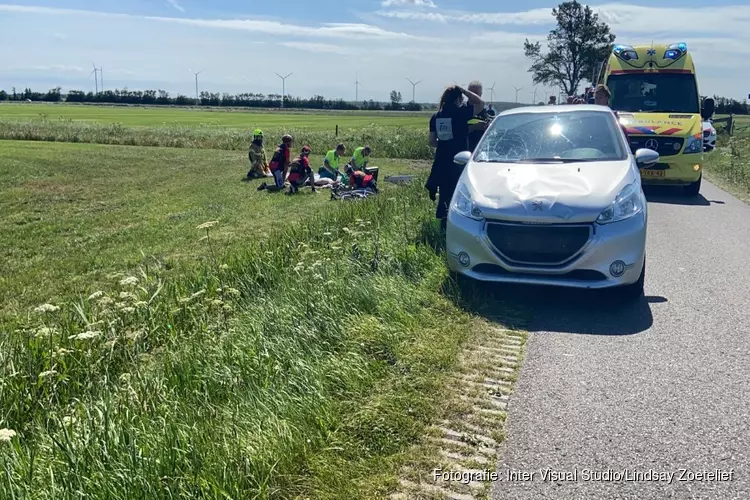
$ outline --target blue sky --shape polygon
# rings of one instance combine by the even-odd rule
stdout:
[[[405,79],[422,80],[416,89],[417,99],[435,101],[446,84],[479,79],[488,87],[495,83],[495,100],[515,100],[514,86],[523,87],[518,98],[527,103],[532,97],[533,87],[522,48],[524,39],[542,40],[553,26],[552,7],[560,3],[537,0],[521,2],[438,0],[286,0],[282,3],[232,0],[20,0],[8,4],[0,2],[0,88],[23,87],[93,90],[92,62],[103,68],[105,88],[160,89],[193,96],[195,85],[191,71],[205,70],[198,78],[201,91],[281,93],[281,80],[273,73],[294,73],[287,81],[287,92],[292,95],[354,98],[356,74],[360,79],[359,99],[386,100],[392,88],[401,91],[406,101],[412,98],[412,85]],[[591,3],[622,43],[687,41],[698,68],[701,93],[745,98],[750,92],[750,66],[745,62],[750,42],[750,3],[737,0],[724,0],[706,7],[711,2],[691,0],[648,2],[639,3]],[[551,89],[537,88],[537,101]]]

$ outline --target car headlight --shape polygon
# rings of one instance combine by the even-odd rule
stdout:
[[[697,134],[688,138],[688,142],[683,152],[685,154],[701,153],[703,150],[703,139],[702,134]]]
[[[460,183],[456,189],[452,205],[453,210],[457,213],[464,216],[475,220],[479,220],[483,219],[483,214],[472,199],[471,194],[468,188],[464,183]]]
[[[625,186],[617,196],[612,204],[600,214],[596,221],[600,224],[608,224],[624,220],[639,214],[643,209],[643,201],[640,195],[640,187],[634,183]]]

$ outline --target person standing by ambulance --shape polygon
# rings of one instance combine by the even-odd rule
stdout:
[[[435,217],[441,220],[441,231],[445,230],[450,202],[463,169],[454,163],[454,156],[460,152],[466,151],[468,146],[469,124],[470,119],[484,109],[485,104],[481,97],[474,93],[459,86],[451,86],[445,90],[440,100],[439,109],[432,117],[430,121],[430,144],[436,147],[435,157],[426,187],[430,194],[430,199],[435,200],[435,194],[439,195]],[[463,96],[468,98],[468,104],[463,104]]]

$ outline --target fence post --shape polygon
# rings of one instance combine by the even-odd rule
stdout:
[[[733,113],[730,111],[728,123],[728,131],[730,138],[733,134],[733,126],[734,124]]]
[[[335,136],[338,137],[339,127],[340,126],[336,125],[335,132]]]

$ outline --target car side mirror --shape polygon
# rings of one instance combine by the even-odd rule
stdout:
[[[655,164],[659,161],[660,156],[657,152],[650,149],[642,148],[636,151],[635,156],[636,162],[638,167],[641,168],[653,166]]]
[[[706,98],[703,103],[701,111],[701,115],[704,120],[707,120],[713,117],[715,110],[715,102],[713,98]]]
[[[472,153],[469,151],[462,151],[454,156],[454,163],[458,165],[464,166],[469,162]]]

